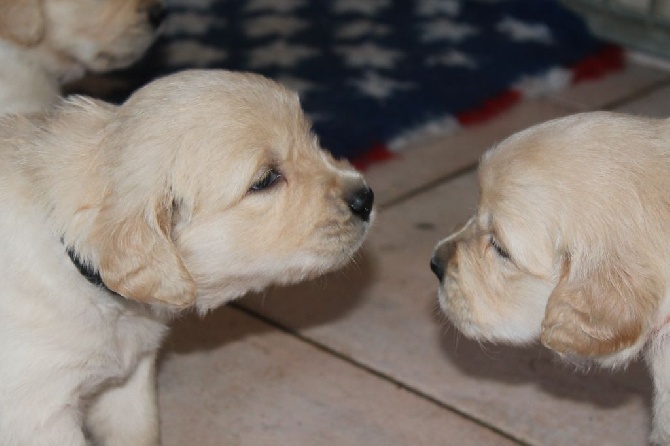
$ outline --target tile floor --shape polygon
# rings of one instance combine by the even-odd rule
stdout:
[[[644,445],[649,427],[650,381],[642,364],[635,363],[625,371],[574,372],[541,347],[515,348],[476,344],[458,335],[442,318],[436,308],[436,282],[427,265],[434,244],[473,211],[477,196],[475,165],[480,153],[497,140],[536,122],[583,110],[609,109],[656,116],[670,116],[670,71],[634,62],[623,71],[595,82],[584,83],[551,97],[526,101],[497,119],[449,136],[418,142],[400,158],[370,168],[366,175],[378,198],[379,212],[375,229],[355,265],[324,278],[295,287],[272,290],[262,295],[247,297],[202,319],[187,317],[177,323],[161,358],[159,377],[163,443],[169,445],[413,445]]]

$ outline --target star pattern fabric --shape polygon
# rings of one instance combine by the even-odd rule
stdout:
[[[163,34],[143,62],[134,68],[116,75],[130,80],[130,87],[115,99],[120,100],[138,86],[158,76],[189,67],[206,67],[257,72],[276,79],[297,91],[323,145],[339,156],[354,158],[374,146],[400,146],[394,143],[424,127],[435,130],[442,123],[451,128],[461,115],[483,107],[515,86],[534,95],[541,94],[543,87],[566,81],[556,70],[569,68],[602,51],[608,45],[592,36],[581,20],[554,0],[166,0],[170,11]]]

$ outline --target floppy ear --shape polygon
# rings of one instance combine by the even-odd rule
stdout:
[[[41,0],[0,0],[0,37],[10,40],[20,45],[27,46],[32,46],[40,42],[43,37],[45,30],[45,26],[42,7]]]
[[[659,294],[658,287],[652,278],[643,274],[634,274],[622,268],[616,268],[611,264],[602,266],[597,270],[585,275],[581,272],[571,271],[570,259],[565,259],[561,279],[549,298],[542,327],[541,342],[547,347],[560,353],[587,356],[600,356],[615,353],[635,344],[649,323],[658,302]]]
[[[188,306],[195,301],[196,285],[170,238],[173,205],[171,197],[163,197],[149,209],[135,214],[120,221],[114,218],[106,219],[107,215],[118,215],[120,206],[105,207],[101,212],[103,217],[102,230],[95,237],[103,237],[99,266],[102,279],[106,286],[126,298],[146,303],[164,303],[181,307]]]

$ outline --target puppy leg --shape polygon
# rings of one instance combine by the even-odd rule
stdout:
[[[89,410],[86,425],[97,444],[102,444],[106,446],[123,446],[132,445],[141,446],[158,445],[159,441],[158,410],[155,383],[155,353],[141,359],[132,375],[121,385],[106,390],[98,396]]]
[[[652,434],[650,439],[652,444],[665,445],[670,444],[670,345],[653,345],[650,350],[647,359],[652,372],[655,387],[653,408],[654,416]]]
[[[37,407],[33,408],[23,407],[20,420],[18,419],[4,407],[0,407],[0,416],[6,417],[0,424],[0,445],[23,445],[42,446],[61,445],[86,446],[87,443],[81,427],[80,417],[65,405],[62,409],[56,413],[45,412],[42,408]],[[16,407],[16,401],[13,406]]]
[[[87,444],[82,428],[82,417],[76,402],[72,400],[71,383],[41,374],[36,380],[22,382],[23,389],[3,387],[0,381],[0,445],[30,445],[39,446],[62,445],[84,446]],[[8,380],[12,383],[19,382],[19,378],[13,377]],[[26,370],[25,367],[17,370]]]

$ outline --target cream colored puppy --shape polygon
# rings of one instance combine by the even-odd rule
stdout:
[[[0,113],[21,113],[38,111],[51,104],[59,98],[61,85],[81,78],[87,71],[100,72],[126,67],[139,58],[153,41],[165,13],[160,0],[0,0]]]
[[[154,375],[155,356],[170,320],[183,308],[193,308],[203,313],[244,294],[274,284],[289,284],[333,270],[348,262],[363,241],[373,216],[373,194],[360,175],[345,162],[337,162],[321,148],[302,112],[297,95],[260,76],[219,71],[190,71],[160,79],[139,90],[120,107],[80,97],[64,100],[47,115],[11,116],[0,120],[0,330],[0,445],[84,445],[86,431],[98,444],[132,446],[155,444],[159,441]]]
[[[670,183],[670,120],[644,118],[600,112],[580,114],[544,123],[514,135],[486,153],[480,165],[480,203],[476,214],[464,227],[438,244],[430,265],[441,280],[439,299],[442,309],[462,332],[475,340],[527,343],[540,339],[544,345],[567,357],[589,358],[605,366],[623,365],[644,351],[655,382],[655,419],[652,440],[662,444],[670,444]]]

